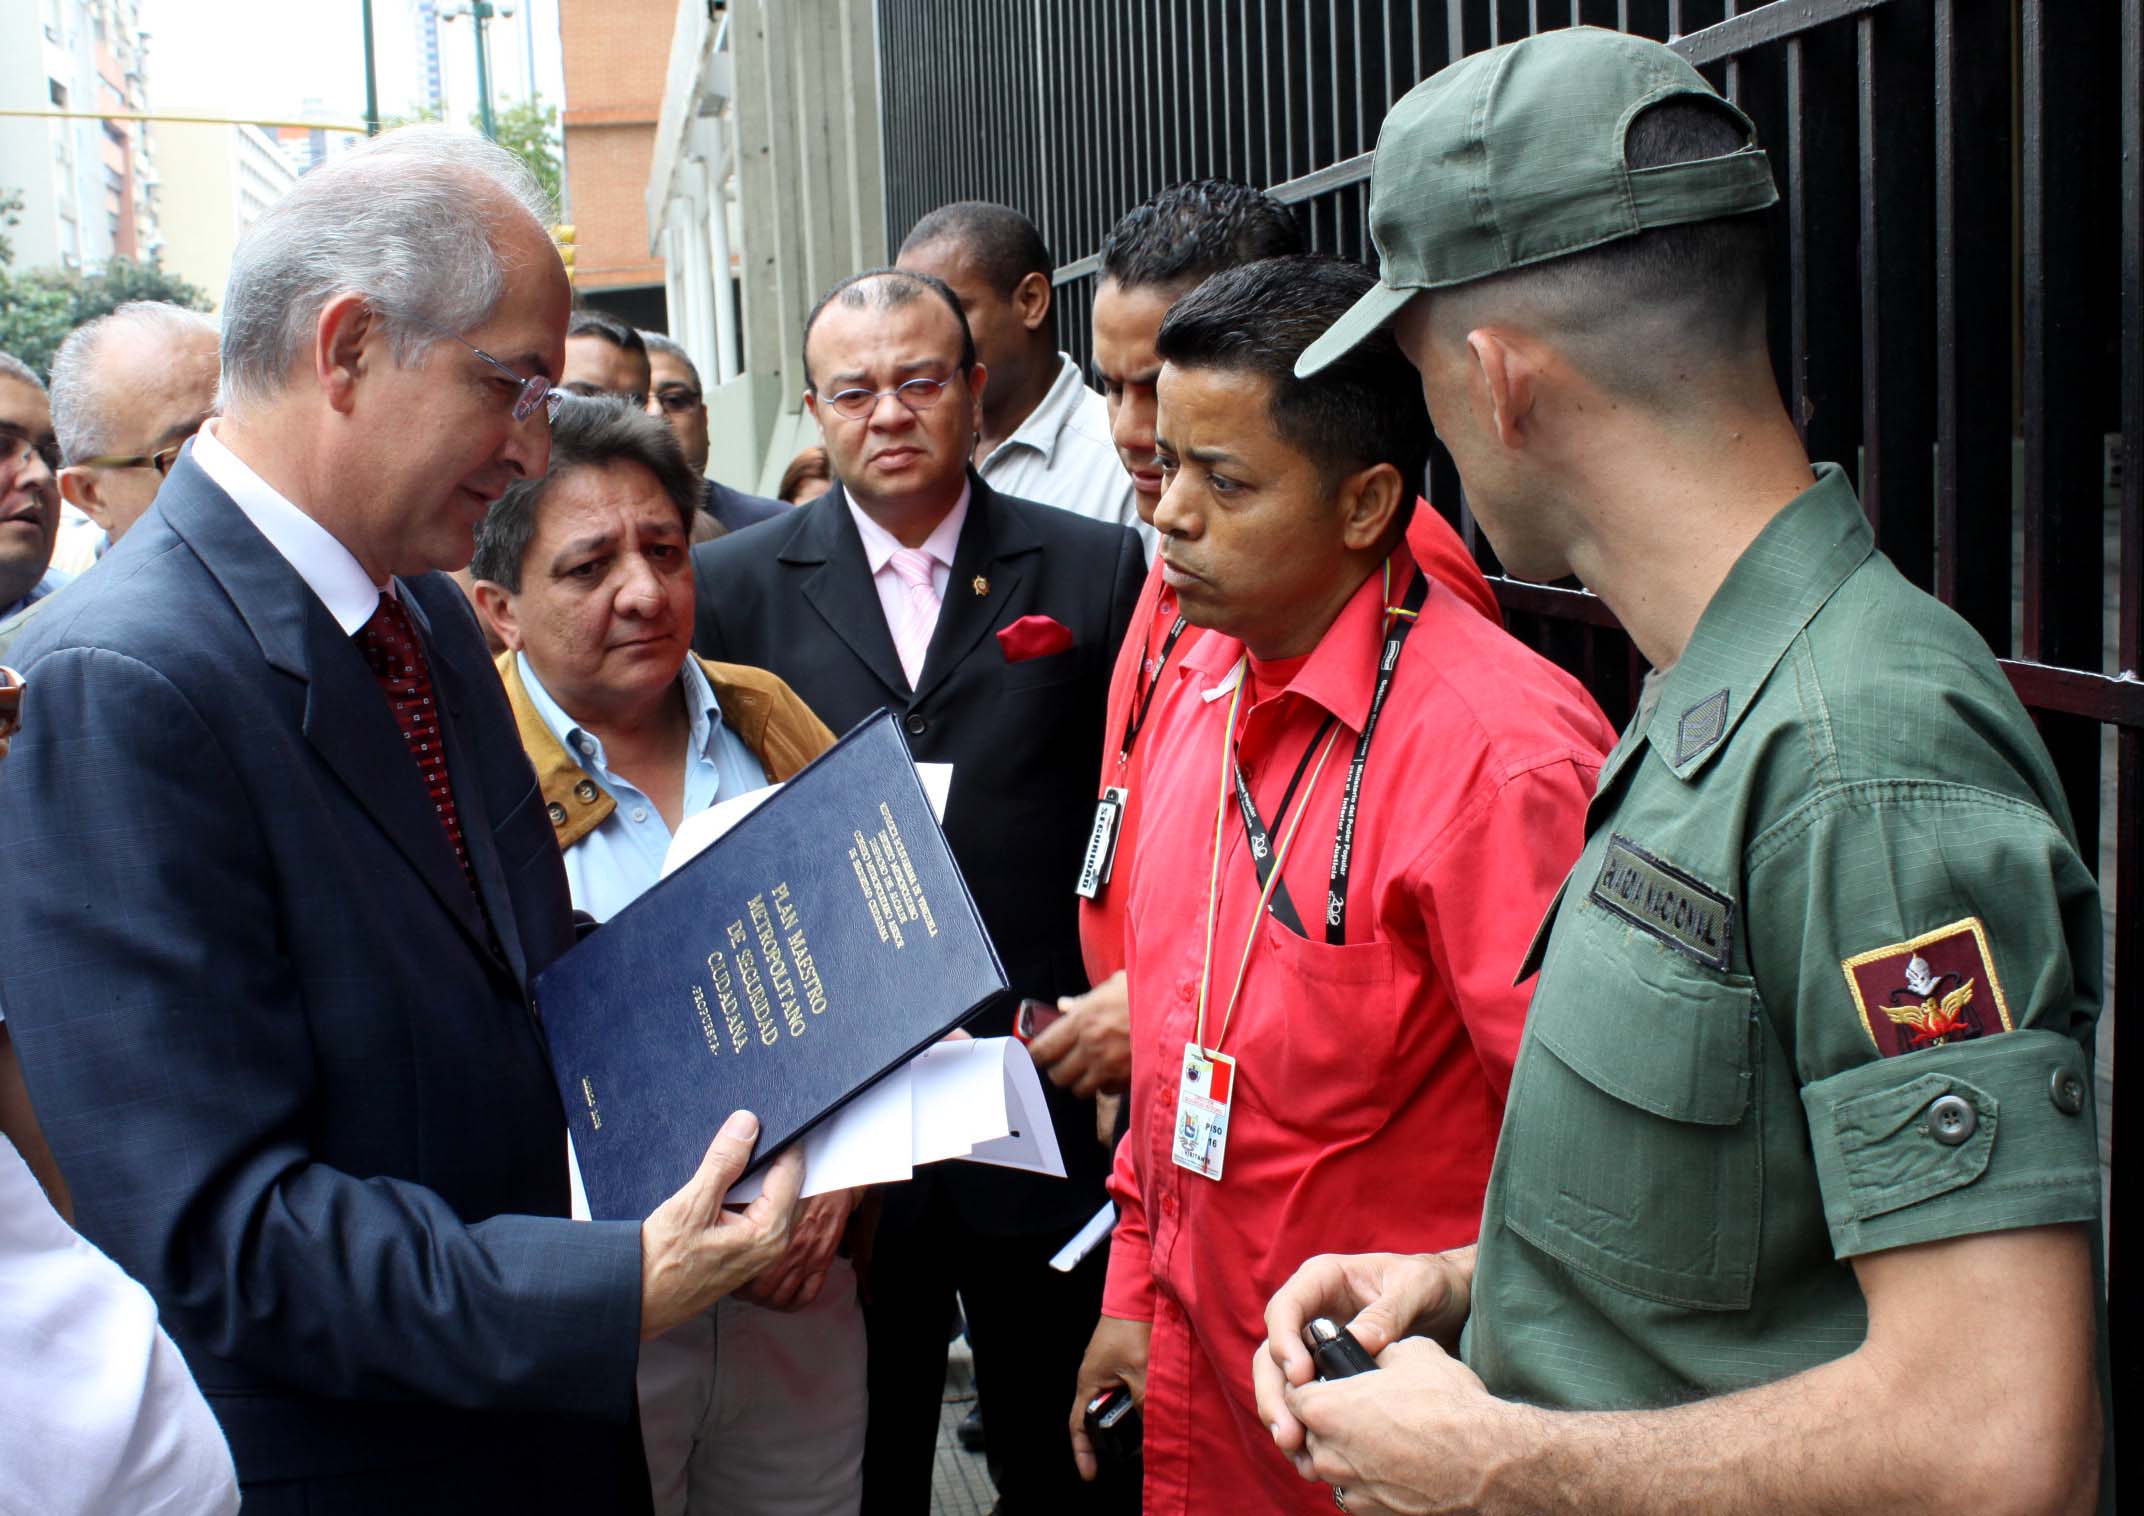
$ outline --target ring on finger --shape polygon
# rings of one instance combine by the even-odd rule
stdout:
[[[1342,1513],[1346,1513],[1348,1509],[1345,1499],[1343,1488],[1336,1484],[1332,1488],[1334,1506]]]

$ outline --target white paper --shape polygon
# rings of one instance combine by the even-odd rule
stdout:
[[[1002,1137],[1012,1130],[1000,1039],[964,1039],[936,1044],[913,1059],[909,1065],[914,1123],[912,1162],[918,1164],[967,1157],[979,1143]]]
[[[1010,1037],[979,1042],[975,1046],[1002,1045],[1003,1055],[1000,1064],[1010,1122],[1003,1132],[976,1143],[969,1154],[969,1161],[1029,1171],[1062,1178],[1066,1174],[1038,1074],[1025,1045]]]
[[[1055,1271],[1069,1273],[1109,1236],[1117,1218],[1115,1203],[1106,1201],[1083,1228],[1050,1259],[1049,1266]]]
[[[1009,1037],[939,1042],[869,1088],[804,1137],[804,1196],[911,1178],[915,1167],[937,1161],[964,1160],[1064,1177],[1064,1166],[1037,1073],[1024,1045]],[[741,1206],[760,1193],[762,1176],[754,1173],[731,1188],[727,1203]]]

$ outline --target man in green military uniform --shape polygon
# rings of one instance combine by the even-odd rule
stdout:
[[[2101,994],[2100,907],[2046,753],[1983,642],[1880,555],[1845,474],[1810,462],[1779,398],[1765,344],[1764,211],[1777,196],[1748,121],[1656,43],[1580,28],[1462,59],[1395,105],[1378,146],[1370,206],[1382,282],[1300,360],[1305,373],[1392,319],[1477,515],[1510,572],[1539,580],[1575,573],[1611,607],[1655,669],[1588,811],[1588,841],[1522,969],[1539,973],[1476,1247],[1448,1255],[1316,1258],[1273,1299],[1256,1368],[1261,1412],[1282,1448],[1347,1511],[2089,1511],[2100,1479],[2092,1231],[2101,1204],[2088,1052]],[[1298,1333],[1317,1314],[1351,1321],[1380,1372],[1316,1385]]]

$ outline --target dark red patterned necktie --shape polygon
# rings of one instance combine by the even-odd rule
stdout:
[[[428,661],[408,611],[396,596],[383,592],[376,612],[356,634],[355,641],[388,700],[409,751],[417,763],[443,829],[472,892],[478,891],[450,783]]]

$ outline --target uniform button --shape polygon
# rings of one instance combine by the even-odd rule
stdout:
[[[648,813],[644,807],[634,807],[631,813],[631,819],[636,823],[646,822]]]
[[[2066,1116],[2080,1115],[2085,1106],[2085,1085],[2081,1076],[2069,1069],[2058,1068],[2053,1072],[2050,1083],[2050,1097],[2056,1109]]]
[[[557,802],[550,802],[547,807],[547,813],[554,826],[564,826],[568,818],[565,808]]]
[[[593,740],[584,737],[576,744],[584,755],[592,755],[596,749]]]
[[[1179,999],[1188,1003],[1193,999],[1195,991],[1194,983],[1185,980],[1179,987]]]
[[[1977,1128],[1977,1112],[1970,1102],[1955,1094],[1940,1097],[1931,1103],[1927,1110],[1927,1129],[1937,1142],[1947,1146],[1957,1146],[1968,1140]]]
[[[597,798],[597,787],[590,781],[585,779],[575,784],[574,791],[576,798],[585,803],[593,803]]]
[[[904,724],[906,730],[910,735],[919,736],[923,734],[928,730],[929,722],[921,715],[912,713],[906,717]]]

